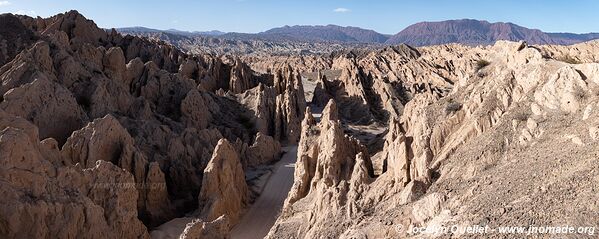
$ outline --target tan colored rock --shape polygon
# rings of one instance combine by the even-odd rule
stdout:
[[[0,68],[0,75],[2,83],[0,86],[0,94],[4,94],[9,90],[13,88],[18,87],[24,84],[30,83],[35,79],[32,75],[26,74],[29,71],[40,71],[37,75],[38,79],[42,75],[46,76],[54,72],[53,66],[53,60],[50,56],[50,48],[47,42],[39,41],[30,48],[18,54],[13,61],[5,65]]]
[[[231,70],[231,74],[229,84],[229,90],[236,94],[241,93],[256,86],[257,83],[253,76],[253,71],[245,64],[241,60],[237,59],[234,64]]]
[[[392,118],[389,124],[389,130],[387,134],[385,144],[383,150],[384,154],[383,159],[383,173],[387,173],[392,175],[399,187],[403,187],[411,181],[410,168],[412,156],[410,157],[412,153],[409,147],[410,142],[407,142],[404,131],[399,123],[396,119]]]
[[[103,30],[97,27],[93,21],[86,19],[76,11],[72,10],[64,14],[60,14],[48,19],[45,19],[47,28],[45,28],[44,33],[49,33],[55,31],[62,31],[67,33],[72,42],[77,44],[81,44],[84,42],[98,44],[107,39],[107,33]]]
[[[301,77],[298,73],[289,68],[285,68],[278,71],[275,75],[273,88],[260,84],[255,88],[246,91],[242,94],[238,96],[241,102],[254,112],[256,129],[263,134],[271,136],[284,144],[293,144],[298,141],[301,131],[301,123],[306,106],[306,104]]]
[[[0,186],[0,190],[3,194],[0,210],[0,222],[7,227],[0,234],[6,238],[35,237],[39,238],[74,237],[99,238],[149,238],[146,227],[137,218],[137,192],[134,187],[130,187],[134,182],[132,175],[108,162],[100,161],[93,168],[86,170],[75,167],[56,166],[44,158],[40,150],[39,140],[28,137],[25,131],[10,126],[0,131],[0,147],[2,166],[0,170],[0,176],[3,182]],[[45,148],[46,153],[52,150],[56,155],[59,149]],[[68,214],[68,218],[63,217]]]
[[[285,202],[285,208],[288,208],[290,204],[294,203],[308,194],[310,187],[310,181],[314,176],[315,167],[318,154],[318,148],[314,146],[317,142],[315,135],[318,129],[316,121],[312,115],[311,109],[307,108],[302,125],[302,134],[298,145],[298,154],[294,174],[294,183]],[[303,154],[299,154],[300,151]]]
[[[127,85],[130,89],[132,82],[138,81],[141,78],[144,71],[144,64],[141,59],[137,57],[128,62],[126,66],[127,77],[125,80],[125,85]]]
[[[249,152],[248,159],[246,165],[250,166],[254,166],[271,163],[276,160],[280,158],[281,151],[281,147],[280,143],[273,138],[267,135],[263,135],[261,132],[257,133],[253,144],[249,148]]]
[[[0,102],[0,107],[8,113],[19,116],[31,121],[40,128],[40,138],[44,139],[50,137],[57,139],[60,144],[64,143],[69,135],[74,131],[78,129],[87,121],[87,117],[70,92],[60,85],[43,77],[40,77],[32,82],[11,90],[4,95],[4,101]]]
[[[142,210],[145,219],[152,225],[156,225],[165,221],[174,216],[173,209],[169,197],[168,189],[165,180],[165,176],[157,162],[153,162],[148,164],[147,174],[145,179],[140,187],[140,195]]]
[[[168,193],[164,175],[160,169],[158,163],[148,163],[146,157],[135,147],[133,138],[128,133],[124,127],[112,115],[107,115],[106,117],[95,120],[82,129],[73,133],[69,138],[62,148],[61,153],[64,158],[70,159],[71,163],[78,164],[83,168],[89,168],[94,166],[99,161],[107,161],[115,164],[134,175],[136,184],[132,186],[138,190],[139,194],[139,200],[138,205],[142,213],[144,219],[153,225],[157,222],[162,222],[172,216],[172,208],[168,197]]]
[[[208,125],[209,121],[213,119],[211,113],[207,107],[205,102],[201,93],[194,89],[193,89],[188,92],[186,97],[181,103],[181,111],[183,115],[183,122],[190,127],[194,127],[198,129],[205,129]]]
[[[190,79],[192,79],[194,75],[198,70],[198,66],[196,62],[190,59],[189,59],[179,66],[179,73],[182,77]]]
[[[219,217],[213,221],[209,222],[204,222],[198,219],[197,219],[186,225],[184,232],[180,235],[179,239],[223,239],[230,238],[229,233],[229,229],[231,227],[225,215]]]
[[[415,222],[421,225],[425,222],[433,217],[439,213],[442,207],[442,203],[445,201],[445,197],[442,195],[437,193],[433,193],[424,197],[423,199],[415,203],[412,210],[412,215],[414,216]]]
[[[104,118],[95,120],[82,129],[73,133],[62,148],[62,152],[64,156],[72,159],[74,164],[78,163],[84,168],[93,167],[97,161],[103,160],[105,161],[116,162],[120,159],[126,145],[133,145],[133,140],[115,117],[108,115]]]
[[[413,202],[419,199],[422,195],[426,193],[428,186],[426,183],[416,180],[412,181],[410,181],[401,191],[400,195],[399,196],[399,204],[402,205]]]
[[[573,67],[565,67],[561,69],[548,81],[543,86],[540,91],[535,92],[535,100],[541,105],[553,110],[560,110],[572,113],[579,110],[588,92],[587,84],[580,74]]]
[[[298,159],[294,179],[294,184],[285,203],[283,214],[279,221],[309,220],[310,225],[328,225],[309,228],[305,228],[298,232],[301,237],[319,237],[327,235],[336,235],[331,231],[323,231],[327,228],[338,231],[338,227],[330,225],[346,218],[352,218],[360,214],[363,206],[358,199],[366,189],[373,171],[370,159],[364,146],[360,145],[358,141],[344,134],[340,124],[336,103],[331,100],[324,109],[321,121],[317,126],[314,119],[311,115],[306,115],[302,127],[302,135],[298,149]],[[274,233],[279,229],[273,228],[270,234]],[[315,218],[309,215],[322,215]],[[338,200],[345,197],[349,200]],[[325,221],[332,218],[332,221]]]
[[[37,127],[30,122],[20,117],[12,115],[0,109],[0,130],[3,130],[8,127],[12,127],[17,128],[22,130],[33,140],[39,140],[39,132]]]
[[[255,127],[257,131],[265,135],[269,135],[273,136],[276,134],[276,130],[274,126],[274,115],[276,115],[276,92],[274,87],[269,87],[262,84],[258,84],[260,85],[252,89],[246,91],[240,95],[240,102],[254,112],[255,120]]]
[[[274,128],[282,130],[275,130],[274,139],[291,144],[298,142],[301,131],[300,125],[306,106],[305,96],[303,91],[303,87],[300,74],[294,71],[290,68],[285,68],[275,76],[274,85],[278,94],[276,98],[276,111]]]
[[[212,221],[223,215],[229,218],[229,222],[233,224],[239,220],[242,211],[247,204],[249,199],[249,193],[239,156],[231,144],[225,139],[221,139],[218,143],[214,151],[212,158],[204,171],[201,191],[199,197],[199,202],[200,208],[199,213],[201,217],[207,221]]]
[[[125,63],[126,65],[124,54],[120,47],[113,47],[108,49],[105,54],[103,60],[104,70],[108,77],[114,80],[119,83],[121,83],[121,81],[124,86],[126,74],[127,69]]]
[[[596,140],[598,140],[599,138],[599,128],[592,126],[594,127],[589,127],[589,132],[591,139]]]

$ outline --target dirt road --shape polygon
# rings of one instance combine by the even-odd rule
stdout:
[[[231,233],[232,239],[247,239],[262,238],[267,235],[270,229],[275,222],[291,187],[293,183],[294,165],[297,153],[297,146],[285,148],[287,152],[277,164],[262,193],[236,226]]]

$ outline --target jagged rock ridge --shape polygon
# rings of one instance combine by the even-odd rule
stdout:
[[[242,170],[279,160],[282,144],[297,142],[305,104],[301,83],[290,68],[283,75],[259,74],[239,60],[230,62],[208,55],[189,55],[168,44],[130,36],[122,36],[113,30],[104,31],[74,10],[45,19],[2,14],[6,40],[11,40],[10,51],[2,51],[0,115],[3,166],[1,191],[6,192],[0,218],[2,237],[76,237],[147,238],[149,229],[199,209],[197,228],[191,226],[187,234],[225,235],[249,201],[234,206],[226,204],[228,195],[219,197],[207,188],[229,183],[248,190]],[[239,157],[230,159],[235,166],[236,177],[223,179],[212,184],[211,162],[219,153],[218,141],[233,142],[227,150]],[[244,98],[247,102],[260,101],[260,108],[247,107],[240,99],[249,90],[262,95],[262,99]],[[222,205],[210,213],[200,210],[209,205]],[[76,224],[64,222],[64,215],[70,215]],[[198,200],[216,196],[211,200]]]

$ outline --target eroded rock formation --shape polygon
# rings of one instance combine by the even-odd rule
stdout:
[[[235,222],[248,203],[247,187],[242,170],[279,160],[282,143],[296,142],[305,104],[300,80],[292,75],[283,77],[274,85],[275,75],[257,73],[241,60],[230,62],[208,55],[189,55],[168,44],[131,36],[122,36],[114,31],[105,31],[74,10],[48,18],[34,18],[4,14],[2,43],[8,40],[18,41],[1,45],[0,123],[5,124],[1,138],[7,142],[1,151],[7,162],[18,161],[23,152],[32,158],[18,167],[6,167],[1,189],[12,196],[5,198],[3,205],[22,205],[22,211],[3,207],[2,224],[7,226],[0,233],[4,237],[77,237],[140,238],[148,237],[148,230],[172,219],[207,206],[197,201],[217,196],[221,186],[244,187],[239,196],[242,203],[225,211],[216,203],[208,224],[214,225],[214,232],[201,232],[208,235],[223,231],[219,217],[226,213],[226,221]],[[210,163],[219,140],[237,142],[216,156],[231,151],[239,155],[227,163],[235,166],[236,177],[226,178],[211,184]],[[255,111],[240,102],[237,96],[256,90],[262,96],[261,107],[271,109],[273,113]],[[87,219],[67,227],[58,227],[65,215]],[[259,118],[268,130],[260,130],[252,126]],[[42,164],[30,174],[23,171]],[[24,172],[21,179],[10,175]],[[103,184],[105,188],[92,188],[97,184]],[[11,149],[15,144],[24,147]],[[218,157],[229,160],[227,155]]]
[[[93,238],[108,237],[149,238],[146,228],[137,217],[137,201],[138,197],[133,176],[108,161],[97,161],[92,167],[85,169],[79,166],[65,166],[55,159],[60,159],[59,149],[50,141],[39,141],[36,126],[30,124],[21,118],[0,111],[2,118],[0,136],[0,146],[2,166],[0,174],[4,180],[0,189],[3,193],[0,220],[4,226],[1,233],[6,238],[35,237],[41,238],[78,236]]]
[[[247,205],[249,198],[249,193],[247,185],[245,181],[245,176],[239,156],[235,149],[227,140],[224,139],[219,141],[215,149],[212,157],[204,171],[204,177],[202,181],[202,189],[199,196],[199,204],[202,208],[199,212],[200,216],[206,221],[213,221],[224,214],[232,225],[239,220],[242,209]]]
[[[445,79],[451,91],[441,90],[413,91],[400,116],[390,118],[382,149],[372,156],[375,177],[365,174],[369,166],[355,166],[351,177],[337,177],[342,183],[320,183],[316,175],[322,174],[317,165],[335,163],[323,157],[323,149],[339,147],[337,141],[329,140],[324,146],[313,135],[328,133],[315,125],[314,119],[307,116],[302,131],[294,187],[290,193],[283,213],[269,233],[270,239],[296,236],[300,238],[327,237],[353,238],[408,237],[419,238],[429,234],[411,233],[405,229],[416,226],[435,226],[466,222],[494,226],[525,222],[533,218],[538,223],[553,223],[558,216],[560,223],[577,223],[564,212],[551,211],[565,203],[591,199],[593,194],[585,191],[584,187],[599,183],[596,179],[581,185],[569,181],[579,176],[549,173],[558,170],[569,170],[596,178],[596,172],[592,174],[595,150],[584,152],[580,148],[595,145],[594,131],[596,100],[596,63],[573,64],[549,58],[546,53],[554,49],[556,56],[569,47],[531,47],[525,43],[499,42],[491,47],[471,48],[454,45],[420,48],[417,60],[398,62],[399,69],[416,69],[414,63],[433,64],[442,61],[453,62],[450,68],[439,67],[435,71],[416,74],[414,79],[434,72]],[[347,163],[365,162],[368,155],[363,152],[354,152],[340,162]],[[450,54],[441,59],[428,60],[430,52],[445,52]],[[595,43],[570,48],[574,51],[593,47]],[[331,117],[327,108],[322,116],[323,124]],[[568,187],[580,193],[566,193],[559,187]],[[586,217],[585,225],[597,224],[596,220]],[[560,195],[559,199],[548,195],[549,190]],[[578,166],[568,166],[557,162],[568,161]],[[516,185],[529,185],[531,190],[521,189]],[[591,214],[597,214],[583,207],[576,208]],[[377,75],[376,68],[369,68],[371,74]],[[496,205],[497,210],[480,205]],[[534,204],[517,201],[523,198]],[[461,56],[452,55],[457,51],[463,52]],[[411,78],[403,78],[403,85]],[[318,206],[322,201],[328,206]],[[432,78],[431,86],[437,84]]]
[[[294,183],[280,215],[268,238],[356,238],[423,237],[397,228],[456,224],[501,226],[531,223],[594,226],[598,225],[594,188],[599,187],[596,158],[599,134],[597,41],[570,46],[530,46],[524,42],[498,42],[492,46],[476,47],[449,45],[414,48],[404,45],[371,49],[352,49],[320,56],[214,56],[206,54],[190,55],[167,43],[102,30],[75,11],[44,19],[6,14],[0,16],[0,161],[0,202],[0,237],[148,238],[152,229],[177,217],[194,216],[175,238],[225,238],[251,202],[244,172],[278,160],[283,146],[299,144]],[[306,95],[311,96],[310,108],[306,108]]]

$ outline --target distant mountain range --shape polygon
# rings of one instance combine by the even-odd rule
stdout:
[[[531,44],[550,44],[569,45],[599,38],[599,33],[578,34],[570,33],[546,33],[536,29],[530,29],[511,23],[490,23],[486,21],[464,19],[462,20],[452,20],[437,22],[423,22],[414,24],[392,36],[379,33],[371,30],[354,27],[344,27],[335,25],[317,26],[286,26],[272,29],[259,33],[226,33],[218,31],[200,32],[193,32],[174,30],[159,30],[141,27],[123,28],[117,29],[120,33],[141,35],[145,34],[166,33],[185,37],[206,36],[228,39],[239,40],[284,41],[305,42],[359,43],[364,44],[383,44],[394,45],[403,43],[414,46],[435,45],[453,43],[458,43],[472,45],[488,45],[500,40],[518,41],[523,40]]]
[[[599,38],[599,33],[580,34],[566,33],[546,33],[536,29],[530,29],[511,23],[491,23],[484,21],[465,19],[463,20],[453,20],[438,22],[422,22],[410,26],[388,39],[386,44],[398,44],[403,43],[415,46],[434,45],[450,43],[459,43],[473,45],[483,45],[492,44],[499,40],[505,40],[516,41],[523,40],[533,44],[551,44],[568,45]]]
[[[274,28],[256,35],[261,36],[279,36],[295,40],[304,41],[326,41],[350,43],[384,43],[391,37],[372,30],[364,29],[356,27],[343,27],[335,25],[327,25],[325,26],[286,26],[278,28]]]
[[[187,31],[183,31],[175,29],[161,30],[136,26],[138,27],[131,27],[119,28],[115,29],[119,32],[124,33],[138,34],[151,33],[168,33],[183,36],[189,37],[198,36],[219,36],[225,34],[225,32],[217,31],[219,30],[205,31],[192,31],[194,32]]]

